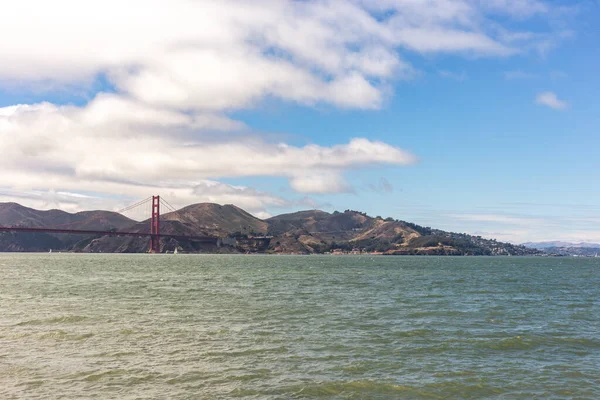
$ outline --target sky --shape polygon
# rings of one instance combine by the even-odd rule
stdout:
[[[93,209],[118,209],[157,193],[177,208],[202,201],[236,205],[261,218],[304,209],[355,210],[457,232],[464,232],[516,243],[551,240],[600,242],[600,100],[599,2],[595,0],[261,0],[134,0],[128,1],[22,0],[3,3],[0,37],[0,202],[11,201],[39,209],[56,208],[71,212]]]

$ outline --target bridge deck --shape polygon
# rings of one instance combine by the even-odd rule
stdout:
[[[210,243],[216,244],[218,242],[219,238],[211,236],[191,236],[179,235],[161,234],[157,235],[150,233],[133,232],[113,231],[83,230],[58,229],[54,228],[39,228],[17,227],[8,227],[0,226],[0,232],[34,232],[43,233],[66,234],[98,235],[107,236],[121,236],[142,237],[146,237],[150,238],[154,237],[165,238],[170,238],[182,240],[189,240],[197,242]]]

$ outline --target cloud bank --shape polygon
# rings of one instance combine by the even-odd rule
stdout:
[[[335,193],[352,191],[352,185],[343,178],[346,170],[381,165],[407,165],[415,162],[417,157],[395,146],[363,137],[328,146],[313,144],[302,146],[270,141],[230,115],[237,110],[259,108],[267,99],[307,106],[323,105],[344,109],[381,109],[396,79],[408,79],[417,71],[402,54],[454,54],[472,57],[505,57],[521,53],[552,40],[554,33],[513,31],[520,20],[549,13],[549,7],[537,0],[425,0],[346,0],[259,0],[251,2],[239,0],[136,0],[126,1],[24,0],[3,5],[0,38],[0,59],[11,61],[0,63],[0,87],[22,90],[84,92],[100,87],[80,106],[48,103],[12,105],[0,109],[0,150],[6,155],[1,161],[0,188],[25,193],[46,193],[47,199],[73,199],[56,193],[97,192],[108,198],[140,198],[156,192],[170,192],[175,203],[201,201],[234,202],[257,213],[286,201],[277,196],[217,182],[224,178],[271,176],[287,178],[291,188],[298,193]]]

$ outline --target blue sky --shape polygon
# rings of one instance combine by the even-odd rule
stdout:
[[[176,206],[205,201],[236,204],[260,217],[309,208],[332,210],[355,209],[449,230],[472,233],[513,242],[556,240],[600,242],[599,133],[600,54],[598,50],[600,6],[597,2],[477,0],[263,1],[252,3],[237,1],[156,2],[149,6],[134,2],[126,7],[115,1],[81,4],[64,0],[47,3],[26,0],[7,9],[9,23],[0,28],[4,40],[0,47],[0,83],[0,147],[6,156],[0,163],[5,172],[0,180],[0,201],[15,201],[38,208],[60,208],[71,211],[95,208],[118,208],[145,196],[159,193]]]

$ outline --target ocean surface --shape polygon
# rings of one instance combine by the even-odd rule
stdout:
[[[600,259],[544,258],[310,256],[120,255],[51,254],[0,254],[0,399],[316,399],[600,399]]]

